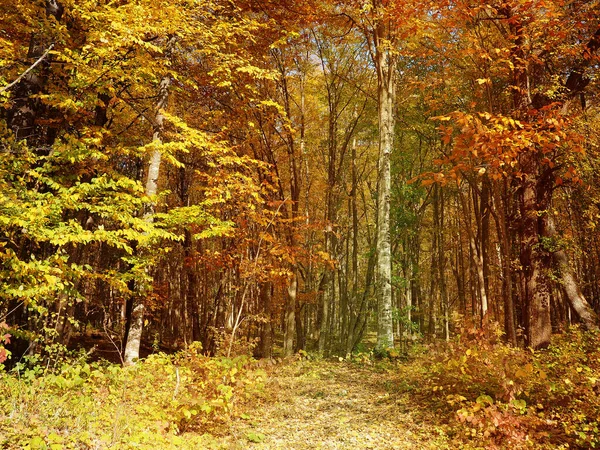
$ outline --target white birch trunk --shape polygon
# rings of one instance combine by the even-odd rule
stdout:
[[[158,147],[162,142],[161,138],[164,121],[164,117],[162,111],[167,107],[168,101],[169,87],[171,83],[171,78],[167,76],[162,79],[159,88],[158,103],[157,101],[154,128],[153,141],[157,146],[152,151],[150,157],[145,190],[145,194],[149,197],[154,197],[158,191],[158,180],[160,173],[161,157],[161,153]],[[144,305],[142,299],[138,298],[133,308],[130,326],[124,354],[124,366],[129,366],[134,364],[139,358],[139,354],[144,322],[143,320],[144,312]],[[154,220],[154,206],[150,205],[144,216],[145,220],[151,224]]]
[[[375,31],[375,62],[378,79],[379,146],[377,214],[377,312],[378,316],[377,325],[377,348],[382,351],[394,345],[392,310],[391,253],[390,218],[391,168],[391,154],[393,145],[394,125],[393,107],[395,99],[394,74],[395,70],[391,44],[386,38],[388,30],[383,18],[379,18]]]

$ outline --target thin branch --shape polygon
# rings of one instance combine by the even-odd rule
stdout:
[[[241,320],[241,316],[244,306],[249,284],[248,280],[244,285],[244,289],[242,295],[239,309],[232,331],[231,337],[228,348],[227,354],[227,358],[229,358],[231,354],[234,341],[235,335],[243,319]],[[258,243],[257,250],[253,263],[253,272],[256,271],[261,250],[261,246],[263,241],[263,236],[261,235]],[[288,199],[286,197],[278,207],[270,221],[266,224],[265,230],[267,230],[274,222],[282,207]],[[254,273],[253,277],[256,275]]]
[[[22,80],[25,76],[42,62],[53,48],[54,44],[51,44],[42,56],[13,82],[2,88],[0,88],[0,94],[10,89]]]
[[[6,320],[11,313],[15,311],[21,306],[24,304],[24,301],[21,301],[11,310],[3,316],[1,320],[4,321]]]

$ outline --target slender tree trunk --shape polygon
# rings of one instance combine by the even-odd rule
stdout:
[[[296,323],[295,315],[298,285],[297,273],[295,271],[288,285],[288,296],[286,304],[284,326],[284,347],[283,351],[284,357],[291,357],[294,353],[294,339],[296,331],[295,329]]]
[[[439,186],[434,184],[432,197],[433,209],[432,213],[433,217],[433,223],[431,239],[430,272],[430,287],[429,294],[428,317],[428,334],[430,339],[435,338],[436,328],[436,316],[435,311],[439,298],[440,291],[439,280],[439,275],[440,271],[438,267],[439,257],[438,258],[439,246],[438,238],[439,236]]]
[[[301,172],[304,147],[304,135],[305,131],[304,118],[304,107],[301,105],[300,148],[300,153],[298,154],[293,134],[289,131],[283,138],[288,155],[289,173],[289,185],[291,208],[282,207],[291,223],[286,230],[289,246],[294,248],[296,244],[294,225],[299,214],[299,204],[301,193]],[[294,341],[296,330],[296,306],[298,287],[298,268],[294,266],[290,268],[293,272],[287,288],[288,292],[283,320],[284,332],[284,356],[291,356],[294,352]],[[275,59],[280,75],[280,87],[283,98],[284,108],[288,118],[292,118],[291,96],[288,84],[288,71],[283,57],[280,51],[273,50],[272,55]],[[285,199],[283,185],[279,185],[281,200]],[[304,81],[302,81],[301,90],[303,96],[304,86]]]
[[[259,288],[260,290],[261,305],[263,309],[264,321],[261,331],[260,350],[260,356],[264,358],[271,358],[272,354],[272,284],[269,282],[265,283],[261,283]]]
[[[331,285],[333,281],[329,279],[333,277],[328,268],[325,268],[326,272],[323,276],[325,290],[322,294],[321,310],[320,315],[321,319],[320,322],[318,344],[318,350],[320,355],[324,355],[328,332],[329,314],[332,292]]]
[[[459,308],[460,314],[466,316],[467,312],[466,285],[466,275],[465,260],[463,246],[463,242],[464,242],[462,229],[460,222],[459,214],[456,215],[456,225],[458,232],[458,240],[455,257],[456,257],[456,263],[453,269],[456,278],[459,302]],[[458,212],[460,207],[458,203],[456,206]],[[459,194],[457,194],[457,202],[459,202]]]
[[[483,281],[483,286],[485,294],[485,306],[486,312],[481,313],[483,318],[488,310],[495,311],[494,305],[491,301],[489,282],[490,278],[489,258],[490,224],[490,182],[488,178],[484,176],[481,187],[479,214],[481,215],[480,228],[478,231],[478,243],[479,257],[481,261],[481,266]]]
[[[580,289],[569,261],[566,252],[562,249],[558,249],[552,253],[552,257],[560,272],[560,276],[563,288],[570,306],[574,310],[583,326],[589,330],[599,330],[600,324],[598,316],[589,304]],[[545,236],[552,238],[556,236],[556,231],[553,218],[548,216]]]
[[[444,201],[444,191],[439,187],[439,208],[438,231],[438,265],[439,279],[438,277],[440,291],[441,303],[441,307],[444,319],[444,337],[448,342],[450,338],[449,311],[449,302],[447,290],[446,271],[446,263],[445,246],[444,231],[445,227],[444,218],[445,214]]]
[[[197,290],[197,270],[194,258],[192,232],[187,228],[184,232],[184,255],[182,281],[183,288],[182,295],[185,299],[191,328],[191,341],[198,341],[201,339],[200,332],[200,319]]]
[[[139,357],[140,346],[143,327],[144,306],[142,298],[134,298],[134,302],[129,329],[124,354],[124,366],[133,365]],[[171,78],[167,76],[162,79],[159,88],[158,101],[156,105],[156,111],[154,127],[153,142],[159,145],[162,141],[162,135],[164,119],[163,110],[167,107],[168,101],[169,89],[171,82]],[[150,156],[145,192],[148,197],[154,197],[158,191],[158,180],[160,172],[161,158],[161,154],[160,149],[154,148]],[[154,222],[154,207],[150,206],[149,210],[144,215],[146,221],[150,222]]]
[[[464,216],[467,220],[467,224],[466,228],[468,236],[472,259],[473,264],[477,279],[476,284],[478,288],[481,310],[481,320],[483,321],[488,311],[488,300],[485,288],[485,281],[483,257],[480,249],[477,245],[475,237],[470,225],[470,212],[467,206],[465,197],[459,186],[458,190],[458,194],[461,201]]]
[[[503,277],[502,282],[502,289],[504,301],[504,315],[505,331],[508,340],[513,346],[517,346],[517,340],[515,324],[515,310],[513,293],[512,272],[510,266],[511,257],[510,252],[510,247],[506,222],[506,215],[507,209],[505,203],[502,202],[502,195],[500,189],[500,184],[497,182],[493,182],[493,195],[497,211],[496,218],[497,231],[501,249],[501,260]]]
[[[296,310],[295,314],[296,328],[295,330],[296,334],[296,340],[294,348],[296,353],[300,350],[304,350],[306,343],[306,337],[305,322],[303,322],[303,316],[302,311],[306,308],[306,304],[301,304],[298,302],[296,302]]]
[[[378,86],[379,145],[377,207],[377,312],[377,349],[382,350],[394,346],[392,311],[393,301],[392,297],[390,215],[391,179],[391,157],[395,123],[393,111],[395,100],[395,61],[389,38],[389,25],[384,19],[379,18],[376,24],[374,39],[375,43],[375,64],[377,72]],[[377,11],[384,6],[376,2],[376,14],[380,14],[384,11]]]

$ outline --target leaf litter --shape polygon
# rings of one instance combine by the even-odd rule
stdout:
[[[224,448],[243,449],[247,448],[292,450],[317,449],[327,450],[346,449],[439,449],[450,448],[442,429],[434,425],[436,417],[424,417],[429,413],[416,407],[414,400],[407,392],[400,392],[396,387],[400,382],[399,375],[390,369],[360,366],[356,363],[320,360],[312,361],[304,359],[272,366],[264,394],[261,398],[256,398],[244,406],[244,411],[231,423],[228,435],[222,437]]]

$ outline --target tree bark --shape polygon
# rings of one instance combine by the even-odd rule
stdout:
[[[279,185],[281,200],[289,198],[291,203],[289,210],[285,205],[282,207],[291,223],[286,229],[287,238],[290,248],[295,248],[296,244],[294,225],[299,214],[302,178],[301,177],[301,161],[304,149],[304,111],[301,107],[300,146],[300,153],[296,149],[295,136],[288,130],[287,134],[281,136],[285,144],[288,156],[289,172],[289,197],[285,196],[283,185]],[[283,324],[284,328],[284,356],[291,356],[294,352],[294,339],[296,331],[296,306],[298,287],[298,267],[295,263],[290,266],[293,273],[288,285],[288,293],[286,301]],[[271,50],[280,74],[280,87],[283,98],[284,109],[289,120],[293,117],[291,106],[292,99],[288,83],[288,71],[283,54],[279,51]],[[274,157],[272,161],[277,166]]]
[[[505,332],[508,340],[513,346],[517,345],[514,298],[513,293],[512,273],[510,265],[511,258],[506,221],[506,216],[507,210],[505,202],[502,202],[502,195],[499,182],[492,182],[492,193],[497,212],[496,219],[497,231],[501,249],[501,261],[503,278],[502,281],[502,287],[504,302],[504,316]]]
[[[534,144],[521,153],[520,166],[523,174],[520,199],[520,224],[522,236],[520,256],[520,261],[523,268],[526,317],[526,345],[534,349],[547,347],[551,339],[550,293],[547,274],[549,267],[549,255],[543,248],[541,240],[547,216],[547,211],[552,195],[552,187],[546,177],[541,163],[540,149]],[[531,82],[525,62],[525,40],[521,18],[509,8],[506,12],[508,18],[512,19],[511,31],[514,36],[514,45],[512,49],[511,59],[513,64],[513,105],[515,118],[526,119],[528,110],[532,104],[530,91]]]
[[[139,356],[143,327],[144,305],[142,299],[134,297],[134,303],[124,354],[124,365],[127,366],[133,365]],[[163,110],[167,107],[168,101],[169,89],[172,79],[168,76],[162,79],[159,88],[159,92],[154,125],[153,142],[158,145],[162,142],[161,138],[163,129],[164,119]],[[160,174],[161,156],[160,149],[155,147],[150,156],[145,192],[148,197],[153,197],[157,194],[158,188],[158,179]],[[146,221],[150,223],[154,221],[154,208],[151,204],[147,212],[145,212],[144,217]]]
[[[521,212],[522,239],[520,256],[525,278],[525,293],[527,317],[527,346],[535,349],[547,347],[550,343],[551,335],[550,295],[547,274],[549,268],[548,256],[542,247],[540,240],[542,234],[544,217],[539,217],[539,211],[544,211],[543,216],[547,215],[543,206],[539,204],[536,194],[541,187],[537,185],[538,177],[537,154],[531,149],[528,154],[524,155],[525,164],[523,165],[526,175],[522,188]]]
[[[373,1],[375,13],[378,16],[374,31],[375,64],[377,73],[378,95],[379,141],[378,180],[377,211],[377,270],[376,274],[377,292],[377,348],[382,351],[394,345],[392,310],[392,300],[390,214],[391,178],[391,157],[395,123],[393,111],[393,106],[395,102],[395,60],[390,40],[391,25],[386,22],[383,2]]]
[[[285,312],[284,335],[284,347],[283,351],[284,357],[291,357],[294,353],[294,346],[295,328],[296,324],[295,319],[296,306],[298,283],[296,271],[293,275],[288,285],[288,295]]]
[[[261,304],[263,309],[264,321],[261,331],[260,350],[260,356],[263,358],[271,358],[272,354],[272,303],[271,299],[272,295],[272,284],[269,282],[259,284]]]
[[[470,247],[473,266],[476,273],[477,279],[476,284],[478,289],[481,311],[481,321],[483,321],[488,311],[488,299],[485,287],[484,262],[482,253],[476,242],[476,238],[471,228],[470,215],[471,217],[470,211],[467,205],[465,197],[459,185],[458,190],[458,194],[462,207],[464,216],[467,221],[467,225],[466,228]]]
[[[581,323],[585,329],[597,331],[600,329],[600,322],[598,316],[589,304],[580,289],[566,253],[563,249],[558,249],[552,253],[553,259],[560,273],[561,283],[570,306],[577,315]],[[556,231],[553,218],[549,215],[545,232],[546,236],[550,238],[556,237]]]

